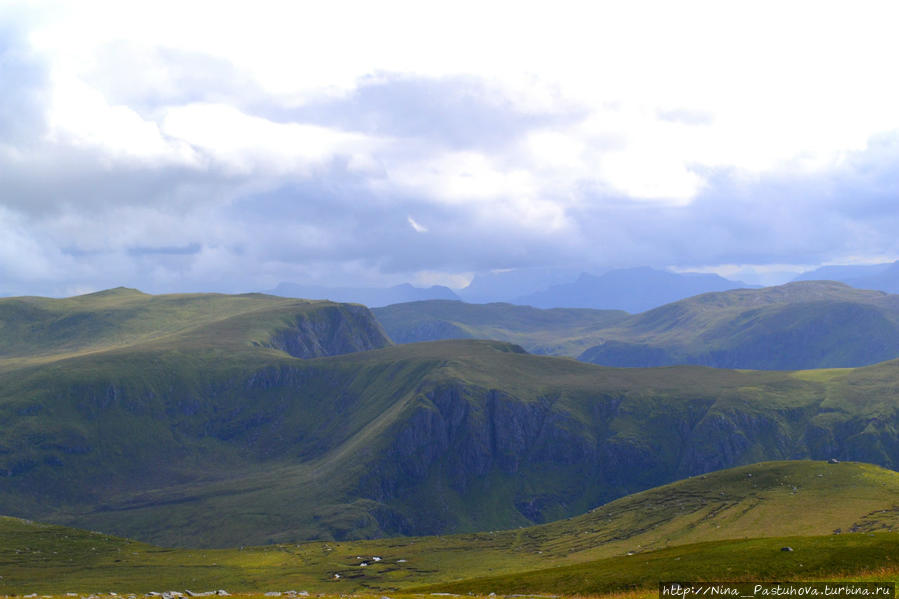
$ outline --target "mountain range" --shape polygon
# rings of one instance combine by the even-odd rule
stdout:
[[[794,279],[798,281],[805,280],[830,280],[842,282],[860,289],[867,289],[878,290],[893,294],[899,293],[899,260],[898,262],[864,265],[824,266],[802,274]]]
[[[899,357],[899,296],[876,291],[854,289],[840,282],[808,281],[758,289],[743,289],[698,295],[631,316],[623,312],[580,309],[557,309],[545,310],[508,304],[473,305],[446,301],[416,302],[375,309],[374,313],[393,340],[401,343],[449,338],[490,338],[518,343],[532,353],[569,356],[608,366],[645,367],[692,364],[725,368],[778,369],[800,369],[861,366]]]
[[[530,355],[517,345],[497,341],[455,340],[393,346],[368,310],[360,306],[290,300],[257,294],[152,296],[122,289],[64,300],[21,298],[0,300],[4,337],[0,370],[0,472],[0,513],[100,530],[171,545],[209,546],[493,530],[541,523],[575,515],[634,491],[723,468],[771,459],[840,457],[894,467],[899,457],[895,394],[899,373],[895,361],[856,369],[788,372],[748,372],[688,366],[648,369],[608,368],[567,359]]]
[[[546,289],[516,298],[511,302],[542,308],[584,308],[621,310],[636,313],[691,296],[707,292],[750,287],[744,283],[725,279],[715,274],[689,273],[677,273],[645,267],[612,270],[599,276],[583,273],[574,282],[550,286]]]
[[[715,274],[683,272],[679,273],[647,267],[625,268],[588,273],[568,268],[538,268],[534,267],[475,274],[467,287],[455,290],[439,285],[425,288],[415,287],[408,283],[391,287],[330,287],[284,282],[266,293],[293,298],[318,298],[341,302],[360,303],[369,307],[380,307],[405,302],[435,300],[462,300],[469,303],[508,303],[543,308],[579,308],[619,310],[638,313],[703,293],[736,289],[754,289],[760,286],[724,278]],[[868,265],[825,266],[797,275],[793,281],[838,281],[859,289],[879,290],[888,293],[899,293],[899,262]]]

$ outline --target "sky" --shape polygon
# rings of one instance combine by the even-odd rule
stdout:
[[[775,279],[824,264],[861,264],[897,260],[899,250],[899,78],[895,77],[899,7],[891,2],[375,2],[5,1],[0,4],[0,294],[69,295],[123,285],[151,292],[264,290],[285,282],[340,286],[433,285],[464,286],[476,273],[536,267],[592,270],[643,265],[758,280]]]

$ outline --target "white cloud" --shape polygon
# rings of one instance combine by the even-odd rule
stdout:
[[[703,264],[703,252],[728,265],[751,259],[785,263],[894,254],[889,197],[896,154],[889,142],[899,127],[899,80],[890,76],[899,43],[893,31],[898,9],[890,2],[758,2],[742,5],[707,2],[556,3],[456,2],[439,5],[414,2],[180,2],[128,3],[87,0],[83,2],[13,2],[0,7],[0,19],[12,23],[47,73],[26,81],[34,90],[8,105],[40,114],[5,137],[0,121],[0,166],[12,175],[0,185],[0,205],[7,213],[3,264],[11,265],[17,247],[36,253],[32,271],[47,279],[65,271],[84,278],[129,275],[128,247],[201,245],[194,257],[142,257],[148,278],[168,284],[188,276],[209,281],[217,267],[241,275],[257,266],[261,282],[292,271],[288,258],[340,262],[351,275],[405,268],[421,280],[536,261],[645,262]],[[461,238],[496,253],[450,250]],[[281,191],[286,196],[269,208],[256,197]],[[308,267],[310,274],[336,271],[331,262]],[[67,247],[99,257],[78,259],[61,251]],[[429,259],[446,262],[449,275],[426,264]],[[417,243],[412,258],[396,248]],[[228,206],[242,202],[246,213],[228,212]],[[753,235],[765,238],[752,246],[741,241]]]
[[[363,152],[377,144],[361,135],[341,132],[318,126],[290,123],[276,123],[266,119],[246,114],[228,105],[192,104],[169,109],[163,121],[163,131],[170,136],[202,150],[204,154],[224,163],[240,174],[298,173],[307,175],[310,168],[321,165],[340,154],[349,156],[363,169],[366,163]]]
[[[418,233],[424,233],[428,232],[428,228],[422,225],[410,216],[407,217],[408,222],[413,229]]]

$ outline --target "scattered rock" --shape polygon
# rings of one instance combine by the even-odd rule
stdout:
[[[840,462],[837,458],[831,458],[826,462],[829,464],[836,464]]]
[[[373,556],[371,561],[378,562],[382,560],[382,558],[378,556]]]
[[[397,560],[397,563],[405,563],[408,561],[405,559],[401,559]]]
[[[269,592],[264,593],[264,596],[269,597],[279,597],[283,594],[281,592],[271,591]]]
[[[222,589],[220,589],[215,592],[215,595],[220,596],[230,596],[230,593]]]
[[[779,549],[783,552],[792,552],[794,551],[792,547],[786,546]]]

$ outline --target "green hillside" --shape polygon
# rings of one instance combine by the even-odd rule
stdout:
[[[896,559],[899,548],[899,538],[891,534],[871,535],[839,535],[804,537],[780,537],[710,542],[668,548],[655,551],[605,559],[575,565],[416,587],[409,590],[418,593],[497,594],[504,595],[552,593],[558,595],[604,594],[633,589],[652,590],[652,596],[657,596],[658,582],[683,581],[847,581],[896,581],[899,576]],[[782,551],[787,546],[793,551]]]
[[[159,349],[185,349],[206,348],[243,352],[253,348],[272,348],[299,357],[309,357],[365,350],[389,345],[389,341],[368,310],[361,306],[320,301],[296,300],[258,294],[233,295],[211,294],[183,294],[152,296],[133,289],[118,288],[91,294],[63,299],[24,297],[0,299],[0,369],[8,369],[94,353],[130,348]]]
[[[470,304],[448,301],[431,301],[397,304],[373,311],[395,342],[405,343],[454,338],[497,339],[519,344],[532,353],[570,356],[588,362],[612,366],[641,367],[693,364],[722,368],[793,369],[844,367],[867,365],[899,357],[899,296],[855,289],[840,283],[814,280],[761,289],[743,289],[699,295],[635,315],[610,310],[566,309],[545,310],[508,304]]]
[[[601,339],[594,334],[596,330],[608,327],[627,318],[628,313],[617,310],[564,309],[542,309],[505,303],[469,304],[458,301],[434,300],[396,304],[371,310],[395,343],[407,343],[448,339],[494,339],[519,344],[531,353],[576,356]]]
[[[309,347],[326,354],[386,342],[364,308],[257,296],[151,296],[119,291],[94,298],[101,314],[110,294],[165,307],[171,302],[234,301],[257,309],[193,326],[190,319],[163,318],[175,333],[138,342],[124,333],[120,345],[48,353],[41,359],[9,357],[0,376],[0,503],[1,513],[103,531],[166,545],[217,546],[437,534],[529,526],[579,514],[608,501],[685,477],[763,460],[801,458],[857,460],[893,467],[899,460],[899,435],[896,428],[899,371],[894,361],[858,369],[793,372],[744,372],[695,367],[619,369],[526,354],[518,346],[495,341],[456,340],[395,346],[335,356],[299,359],[279,347],[301,356]],[[89,347],[89,340],[73,334],[71,347]],[[126,317],[119,330],[139,329]]]
[[[0,593],[55,592],[107,590],[142,592],[189,588],[195,591],[224,588],[230,591],[304,589],[317,592],[388,591],[431,585],[429,591],[516,593],[546,591],[571,593],[604,592],[618,588],[652,584],[669,573],[673,579],[691,579],[829,576],[889,566],[899,544],[893,534],[866,535],[899,527],[899,474],[866,464],[799,461],[765,463],[711,473],[625,497],[580,516],[535,527],[461,535],[275,545],[229,549],[168,549],[97,533],[0,517]],[[778,550],[786,544],[796,549],[794,555],[782,556]],[[488,580],[453,582],[492,575]],[[737,571],[732,556],[741,554]]]
[[[578,356],[583,361],[614,366],[649,367],[676,364],[698,364],[722,368],[778,369],[805,369],[862,366],[899,357],[899,297],[875,291],[858,290],[837,282],[812,281],[754,290],[745,289],[699,295],[630,317],[601,332],[602,341]]]
[[[171,545],[225,545],[510,528],[577,514],[616,497],[683,477],[737,464],[801,456],[864,459],[891,466],[895,460],[895,364],[821,374],[747,373],[687,367],[650,370],[606,369],[565,359],[531,356],[498,342],[451,341],[401,346],[337,357],[303,360],[282,356],[227,359],[216,352],[124,351],[74,358],[39,368],[22,369],[4,378],[0,415],[5,425],[0,467],[7,473],[0,498],[6,513],[86,527]]]

